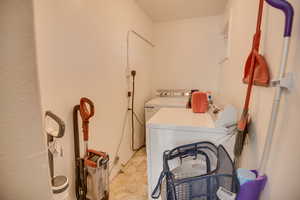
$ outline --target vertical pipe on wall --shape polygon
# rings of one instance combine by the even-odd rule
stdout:
[[[142,147],[136,148],[135,147],[135,137],[134,118],[135,114],[134,109],[135,88],[135,81],[136,71],[132,70],[131,73],[132,79],[132,83],[131,102],[131,108],[127,109],[131,111],[131,150],[133,151],[137,151]],[[155,45],[149,40],[145,37],[133,30],[131,30],[127,32],[127,58],[126,75],[128,79],[130,77],[129,73],[130,73],[131,66],[130,65],[130,35],[132,34],[134,35],[152,47],[155,47]],[[128,92],[129,90],[129,85],[128,87]]]

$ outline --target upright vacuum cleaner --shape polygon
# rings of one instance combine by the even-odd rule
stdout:
[[[75,156],[76,178],[75,186],[76,192],[76,196],[77,200],[109,200],[109,172],[108,165],[109,157],[107,153],[90,149],[88,148],[89,128],[89,122],[90,118],[94,116],[94,104],[90,99],[86,98],[81,98],[80,104],[75,106],[73,110],[74,137]],[[78,112],[82,119],[82,127],[84,146],[84,154],[82,157],[80,154],[80,146],[81,141],[79,132],[78,117]]]

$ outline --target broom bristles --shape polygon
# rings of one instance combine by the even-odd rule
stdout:
[[[236,138],[234,148],[234,153],[235,157],[240,157],[242,153],[244,146],[246,135],[245,131],[242,131],[238,130],[236,136]]]

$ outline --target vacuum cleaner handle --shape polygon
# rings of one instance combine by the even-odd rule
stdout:
[[[94,104],[90,99],[83,97],[82,99],[81,97],[80,104],[80,112],[81,116],[84,121],[88,121],[94,114]],[[88,108],[89,106],[89,110]]]
[[[288,1],[284,0],[266,0],[268,4],[275,8],[279,9],[283,11],[285,15],[285,28],[284,37],[289,37],[291,36],[292,28],[293,24],[294,10],[292,6]]]
[[[94,117],[94,105],[92,101],[90,99],[83,97],[80,101],[80,114],[83,121],[82,125],[84,137],[84,141],[87,141],[88,139],[88,128],[89,120],[93,115]]]

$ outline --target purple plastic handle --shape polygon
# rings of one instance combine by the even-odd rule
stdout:
[[[293,7],[288,1],[284,0],[267,0],[265,1],[273,7],[274,7],[283,11],[285,15],[285,28],[284,37],[289,37],[291,36],[293,23],[294,11]]]

